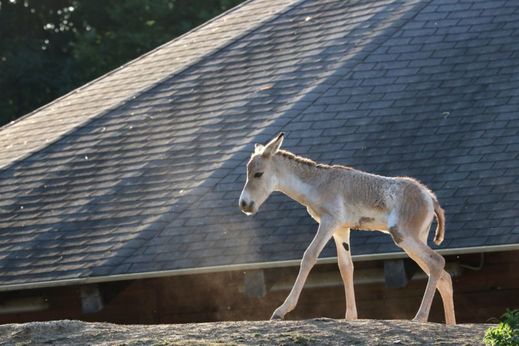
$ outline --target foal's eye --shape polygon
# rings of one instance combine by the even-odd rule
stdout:
[[[256,178],[260,178],[263,174],[263,172],[258,172],[254,174],[255,179]]]

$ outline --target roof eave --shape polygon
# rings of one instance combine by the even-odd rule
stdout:
[[[215,266],[211,266],[196,268],[190,268],[123,274],[93,277],[78,278],[50,281],[46,281],[27,283],[0,285],[0,292],[4,292],[18,290],[25,290],[66,286],[94,284],[107,282],[124,281],[186,275],[191,275],[215,273],[230,271],[240,271],[268,269],[297,266],[300,264],[300,259],[294,260],[263,262]],[[439,249],[436,251],[443,255],[453,255],[477,253],[483,253],[519,250],[519,244],[508,244],[504,245],[496,245],[460,248],[444,249]],[[402,252],[391,252],[389,253],[369,254],[352,256],[355,262],[404,258],[408,256]],[[318,258],[317,264],[325,264],[336,263],[337,257]]]

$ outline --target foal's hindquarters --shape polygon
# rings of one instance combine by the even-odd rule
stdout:
[[[454,311],[452,279],[449,273],[444,270],[445,264],[445,259],[427,245],[427,240],[433,218],[436,214],[438,225],[434,241],[439,244],[443,238],[444,219],[443,212],[434,194],[424,186],[408,178],[402,178],[410,181],[403,188],[403,196],[390,212],[388,219],[388,230],[396,244],[404,250],[420,267],[429,277],[423,298],[419,309],[413,321],[426,322],[428,318],[436,288],[439,290],[443,302],[446,324],[452,325],[456,323]]]

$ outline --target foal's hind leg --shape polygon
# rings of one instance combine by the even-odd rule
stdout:
[[[453,295],[453,291],[452,280],[450,274],[443,269],[440,279],[438,283],[438,289],[442,298],[445,316],[445,320],[447,325],[455,325],[456,323],[454,306]]]
[[[453,289],[451,276],[446,270],[442,270],[440,277],[437,284],[437,288],[440,293],[442,300],[444,309],[445,321],[447,325],[455,325],[456,323],[454,306],[453,295]],[[430,271],[429,269],[422,260],[418,259],[416,261],[420,267],[429,277]]]
[[[442,270],[437,286],[438,292],[439,290],[441,296],[444,309],[445,321],[447,325],[455,325],[456,323],[454,305],[453,296],[453,292],[452,279],[450,274],[446,270]],[[429,232],[430,226],[425,227],[419,238],[422,243],[427,244],[427,236]],[[419,260],[418,263],[422,270],[428,275],[430,275],[429,269],[423,261]]]
[[[426,322],[428,318],[435,292],[439,281],[444,271],[445,259],[434,251],[428,246],[421,241],[417,239],[404,230],[398,233],[400,236],[396,244],[401,247],[429,276],[428,282],[426,288],[420,307],[413,321],[422,322]],[[392,233],[397,232],[394,228]]]

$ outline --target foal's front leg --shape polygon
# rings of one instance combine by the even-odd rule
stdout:
[[[286,314],[295,308],[296,305],[305,282],[320,253],[333,234],[337,226],[335,220],[326,218],[322,218],[316,235],[303,255],[299,272],[293,287],[290,293],[282,305],[275,310],[271,318],[272,319],[283,319]]]
[[[345,318],[348,320],[353,320],[357,319],[357,312],[354,289],[353,278],[353,270],[354,272],[353,263],[351,258],[350,245],[350,228],[340,228],[333,235],[337,250],[338,264],[345,289],[346,307],[346,311]]]

